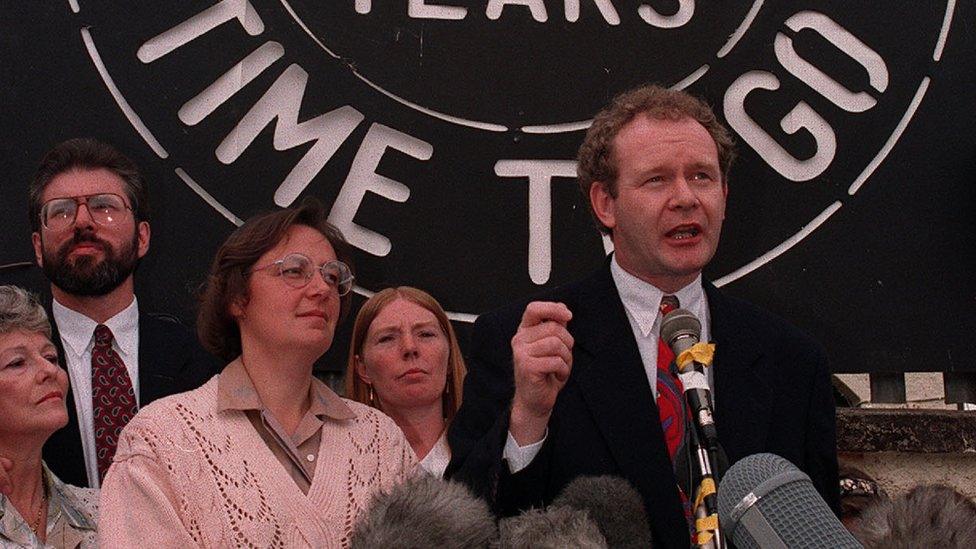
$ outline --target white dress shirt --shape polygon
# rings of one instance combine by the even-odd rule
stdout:
[[[451,453],[447,438],[447,430],[446,428],[425,457],[423,457],[419,463],[420,467],[432,476],[438,478],[442,478],[451,458]]]
[[[710,314],[700,275],[691,283],[673,294],[669,294],[625,271],[618,263],[615,254],[611,260],[611,275],[627,314],[653,396],[657,399],[657,360],[661,323],[659,311],[662,298],[666,295],[673,295],[679,300],[679,307],[692,313],[701,321],[702,327],[700,341],[710,341]],[[527,467],[538,453],[545,439],[527,446],[520,446],[509,431],[502,456],[507,460],[510,472],[515,473]],[[707,379],[714,399],[714,384],[712,371],[708,368]]]
[[[98,323],[88,317],[61,304],[55,299],[52,306],[54,318],[64,350],[64,360],[67,367],[77,414],[89,484],[93,488],[99,488],[99,484],[93,422],[91,355],[94,344],[94,331]],[[113,333],[112,347],[124,362],[134,389],[137,405],[139,400],[138,353],[139,329],[137,300],[134,296],[131,304],[104,323]]]
[[[655,399],[657,398],[657,366],[658,344],[662,320],[659,309],[662,298],[666,295],[673,295],[678,299],[679,307],[692,313],[701,321],[702,327],[700,341],[710,341],[710,314],[700,275],[691,283],[673,294],[666,294],[661,290],[625,271],[616,261],[615,255],[611,262],[611,274],[628,317],[642,360],[649,384]],[[711,369],[708,373],[709,386],[713,386]]]

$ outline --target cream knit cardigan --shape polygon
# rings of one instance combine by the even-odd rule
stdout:
[[[346,547],[354,524],[374,492],[399,483],[416,469],[416,457],[395,422],[376,410],[352,401],[344,401],[356,415],[355,419],[339,421],[327,418],[323,426],[320,450],[313,481],[307,495],[301,491],[269,449],[241,410],[216,412],[218,376],[198,389],[159,400],[142,409],[123,430],[114,461],[103,483],[100,497],[99,546],[104,548],[223,547]]]

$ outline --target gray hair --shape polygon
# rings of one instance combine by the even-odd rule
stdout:
[[[0,334],[6,334],[15,331],[21,331],[42,333],[51,339],[52,331],[47,314],[35,295],[19,287],[10,285],[1,285],[0,290]]]

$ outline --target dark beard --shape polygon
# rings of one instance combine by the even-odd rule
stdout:
[[[137,251],[137,236],[135,232],[131,241],[117,252],[106,242],[96,237],[89,231],[81,231],[76,229],[73,238],[65,243],[53,254],[43,248],[43,271],[52,284],[68,294],[83,296],[102,296],[108,294],[124,282],[134,271],[138,262]],[[79,256],[72,261],[68,259],[69,252],[75,245],[82,242],[90,242],[100,245],[105,254],[105,258],[101,260],[87,255]]]

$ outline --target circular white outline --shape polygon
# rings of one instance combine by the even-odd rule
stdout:
[[[104,64],[87,27],[82,27],[81,32],[84,45],[103,82],[124,115],[139,135],[162,160],[170,156],[121,93]],[[837,200],[793,235],[765,253],[745,265],[714,281],[715,286],[720,287],[746,275],[777,258],[811,234],[843,206],[842,200]],[[932,78],[926,74],[922,79],[914,96],[902,117],[882,147],[848,189],[848,196],[854,196],[886,158],[907,128],[923,100]],[[177,166],[175,172],[190,189],[230,222],[239,226],[243,222],[191,178],[181,167]],[[953,17],[956,0],[947,0],[945,15],[932,57],[934,63],[939,63]],[[479,314],[447,311],[447,315],[451,320],[472,323]],[[357,285],[354,292],[369,299],[375,292]],[[79,13],[81,8],[75,9],[78,0],[68,0],[73,13]]]
[[[295,22],[311,40],[330,56],[347,67],[356,78],[383,95],[399,103],[425,115],[458,125],[487,131],[504,132],[510,129],[506,126],[495,123],[471,120],[440,112],[420,105],[389,91],[372,81],[356,69],[354,65],[346,62],[343,57],[334,52],[316,36],[292,7],[287,0],[278,0]],[[523,126],[513,129],[522,133],[535,134],[550,134],[579,131],[588,128],[593,119],[577,121]],[[765,0],[753,0],[753,4],[742,21],[723,46],[716,52],[715,57],[720,58],[725,56],[739,41],[751,25]],[[709,65],[705,64],[678,81],[670,88],[679,90],[692,84],[707,72]]]

